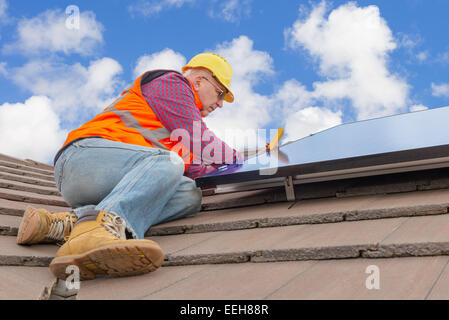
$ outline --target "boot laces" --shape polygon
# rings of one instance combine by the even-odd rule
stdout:
[[[65,239],[65,234],[68,227],[69,227],[71,231],[73,227],[73,222],[71,217],[68,214],[65,218],[56,220],[52,222],[49,228],[48,234],[46,236],[48,239],[61,241]]]
[[[102,218],[102,222],[104,223],[100,224],[105,227],[107,231],[111,233],[115,236],[123,240],[126,240],[126,233],[125,235],[126,228],[126,224],[124,220],[119,216],[114,215],[109,213],[105,213],[104,217]]]

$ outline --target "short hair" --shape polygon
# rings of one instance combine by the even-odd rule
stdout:
[[[194,68],[190,68],[186,70],[183,74],[184,76],[189,77],[187,76],[205,75],[212,75],[212,72],[206,68],[198,67]]]

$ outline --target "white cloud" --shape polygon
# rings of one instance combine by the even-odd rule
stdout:
[[[0,106],[0,152],[20,158],[30,158],[37,161],[46,162],[51,161],[57,151],[63,143],[67,133],[65,130],[61,129],[58,116],[52,109],[51,104],[51,100],[46,97],[40,96],[34,96],[22,103],[18,103],[14,104],[6,103]]]
[[[242,1],[236,0],[229,0],[223,4],[223,8],[222,13],[225,20],[231,21],[235,21],[235,20],[237,16],[236,12],[237,13],[240,7],[240,2]]]
[[[22,103],[6,103],[0,106],[0,147],[2,152],[22,158],[30,158],[45,162],[49,162],[65,140],[68,131],[88,120],[109,104],[123,88],[124,84],[118,76],[122,71],[121,64],[110,58],[103,58],[91,61],[87,67],[79,63],[65,64],[62,55],[77,53],[83,55],[92,54],[103,43],[102,26],[96,19],[92,12],[84,12],[80,14],[79,29],[66,28],[67,15],[60,10],[48,10],[33,18],[20,20],[17,27],[17,41],[3,47],[4,52],[24,54],[30,58],[23,66],[8,69],[6,62],[0,62],[0,74],[6,77],[23,89],[31,93],[32,97]]]
[[[420,36],[415,34],[415,35],[410,34],[398,33],[397,36],[398,38],[397,43],[398,41],[398,46],[403,47],[408,49],[412,49],[419,45],[422,41],[422,39]]]
[[[419,111],[426,110],[429,108],[421,104],[418,105],[414,105],[409,108],[410,113],[411,112],[414,112]]]
[[[438,85],[434,83],[431,84],[432,91],[432,95],[438,97],[449,97],[449,83],[443,83]]]
[[[207,14],[212,18],[218,18],[230,22],[239,22],[241,18],[250,16],[251,12],[251,2],[254,0],[238,0],[216,1],[218,0],[208,1],[202,0],[203,3],[207,3],[211,6]],[[145,16],[153,16],[165,10],[174,9],[174,8],[178,9],[187,4],[192,4],[200,2],[196,0],[140,0],[133,4],[128,6],[128,10],[132,15],[137,14]]]
[[[69,17],[66,13],[59,10],[48,10],[31,19],[22,19],[18,24],[18,40],[14,43],[5,45],[3,49],[6,53],[14,52],[29,55],[37,55],[48,52],[54,52],[67,54],[76,53],[82,55],[91,55],[103,42],[103,38],[102,34],[103,28],[102,24],[96,21],[95,14],[89,11],[80,13],[79,20],[79,28],[68,28],[65,23]]]
[[[242,80],[251,81],[252,83],[256,83],[265,76],[274,74],[273,65],[273,60],[267,52],[259,51],[253,49],[253,41],[246,36],[241,36],[234,39],[230,42],[226,42],[218,46],[217,47],[217,53],[223,56],[231,65],[233,69],[233,77],[237,80]]]
[[[6,0],[0,0],[0,22],[2,22],[7,19],[7,16],[6,11],[8,7],[8,4]]]
[[[388,53],[396,48],[396,44],[389,28],[380,14],[377,6],[359,7],[353,2],[343,5],[334,10],[326,17],[327,7],[324,1],[312,9],[309,15],[304,19],[299,18],[286,32],[288,44],[293,48],[303,48],[318,62],[320,75],[327,77],[327,81],[314,83],[313,98],[338,103],[338,99],[350,99],[356,111],[359,120],[398,113],[405,108],[408,98],[409,85],[397,76],[390,73],[387,67],[388,63]]]
[[[278,110],[273,110],[273,114],[278,115],[274,117],[279,121],[283,118],[285,123],[285,136],[284,141],[292,140],[296,140],[317,132],[342,123],[342,110],[333,111],[327,108],[314,106],[315,103],[323,103],[314,97],[314,93],[306,89],[306,87],[296,80],[294,79],[285,82],[279,90],[274,94],[275,105],[279,106]]]
[[[429,52],[427,50],[425,51],[419,52],[416,56],[416,58],[419,60],[417,61],[423,62],[427,60],[429,56]]]
[[[137,61],[136,66],[134,70],[134,77],[136,78],[146,71],[154,69],[170,69],[175,70],[181,72],[181,68],[186,64],[186,59],[183,55],[172,50],[172,49],[167,48],[163,50],[149,55],[141,56]]]
[[[417,60],[420,64],[428,60],[430,55],[428,50],[423,50],[419,51],[419,47],[424,41],[422,37],[418,34],[408,34],[398,33],[396,42],[399,48],[404,48],[408,54],[413,60]]]
[[[196,0],[162,0],[158,1],[154,0],[141,0],[135,4],[129,6],[128,11],[133,14],[136,13],[141,14],[145,16],[148,16],[156,14],[166,9],[174,8],[178,8],[182,7],[186,3],[191,3]]]
[[[8,74],[8,72],[6,68],[7,64],[6,62],[0,62],[0,75],[5,76],[5,78]]]
[[[240,22],[241,18],[250,16],[251,12],[251,4],[252,0],[229,0],[227,1],[219,1],[219,8],[212,7],[209,11],[209,15],[213,18],[219,18],[229,22]]]
[[[276,92],[275,97],[277,101],[281,111],[284,116],[295,112],[314,103],[313,95],[307,88],[295,79],[290,80],[285,82],[280,89]]]
[[[78,63],[71,65],[35,60],[30,62],[19,68],[14,69],[11,77],[16,84],[29,91],[34,95],[44,95],[48,97],[52,100],[52,106],[56,113],[60,115],[62,119],[72,122],[80,121],[89,117],[106,107],[117,96],[117,90],[121,90],[124,85],[117,76],[122,72],[122,68],[118,62],[110,58],[103,58],[91,62],[87,68]]]
[[[1,27],[4,25],[10,24],[13,20],[8,14],[7,11],[8,7],[8,3],[7,0],[0,0],[0,30],[1,32]],[[2,35],[0,32],[0,40],[2,39]]]
[[[284,141],[294,140],[302,138],[342,123],[341,117],[342,113],[341,111],[333,112],[329,109],[316,107],[308,107],[293,113],[287,118],[285,126],[285,137]]]
[[[447,64],[449,63],[449,52],[442,52],[444,53],[439,53],[436,60],[441,63],[446,65]]]

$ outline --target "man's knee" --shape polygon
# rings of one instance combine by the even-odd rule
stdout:
[[[192,191],[191,205],[191,209],[190,211],[192,215],[197,214],[201,209],[202,197],[202,193],[200,188],[197,188],[195,185],[195,187]]]
[[[169,151],[168,152],[168,165],[166,166],[168,173],[169,174],[173,174],[178,176],[182,176],[184,172],[185,166],[183,159],[177,154],[173,152]]]
[[[195,181],[186,177],[183,177],[183,182],[182,189],[184,193],[183,201],[185,206],[183,212],[183,216],[187,217],[188,216],[192,216],[197,214],[201,209],[202,198],[202,194],[201,189],[197,187]]]

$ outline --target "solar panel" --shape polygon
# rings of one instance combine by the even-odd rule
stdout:
[[[268,154],[264,153],[246,161],[242,166],[228,165],[206,176],[196,179],[198,186],[206,186],[282,177],[301,174],[340,170],[396,163],[401,163],[449,156],[449,106],[426,110],[343,124],[280,146],[279,153]]]

